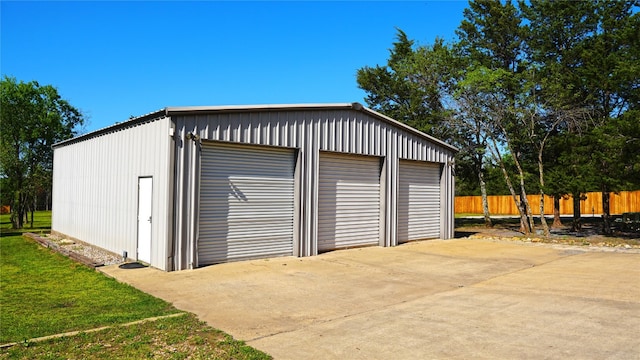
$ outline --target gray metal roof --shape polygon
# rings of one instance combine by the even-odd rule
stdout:
[[[277,104],[245,105],[203,106],[168,107],[133,118],[123,122],[119,123],[60,142],[53,145],[54,148],[77,142],[143,123],[151,121],[155,119],[167,116],[227,112],[256,112],[271,111],[294,110],[317,110],[350,109],[370,115],[380,120],[417,135],[431,142],[435,143],[453,151],[458,152],[457,148],[438,139],[380,113],[368,108],[357,102],[351,103],[328,103],[306,104]]]

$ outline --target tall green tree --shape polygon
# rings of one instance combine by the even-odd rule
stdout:
[[[431,47],[422,47],[417,50],[413,40],[409,39],[404,31],[397,29],[397,40],[393,44],[387,64],[383,66],[377,65],[373,67],[366,66],[357,70],[357,86],[367,92],[366,102],[367,106],[373,109],[431,135],[442,138],[447,137],[443,123],[445,112],[441,90],[444,80],[439,75],[443,72],[439,69],[445,65],[447,61],[439,61],[439,56],[448,51],[440,39]],[[430,56],[425,53],[435,55]]]
[[[76,135],[78,129],[85,121],[83,115],[60,96],[56,88],[50,85],[41,86],[37,81],[24,82],[5,75],[0,84],[0,110],[2,129],[0,136],[0,174],[3,178],[2,198],[10,198],[12,228],[23,228],[26,211],[34,209],[37,189],[47,188],[50,192],[53,161],[53,144]]]
[[[580,146],[586,155],[577,154],[575,149],[565,149],[571,153],[564,157],[589,158],[588,162],[580,166],[584,172],[563,180],[566,187],[581,188],[581,183],[590,183],[590,177],[596,179],[599,185],[594,189],[603,192],[604,231],[609,233],[609,192],[622,189],[624,175],[619,164],[624,161],[619,141],[626,136],[617,132],[618,126],[613,125],[633,104],[639,90],[639,37],[640,18],[637,13],[638,1],[557,2],[541,0],[534,0],[528,4],[520,3],[528,23],[528,44],[531,60],[539,65],[541,78],[538,101],[544,106],[547,117],[558,119],[564,116],[570,123],[564,130],[587,140],[589,146]],[[579,216],[579,212],[574,212],[574,229]],[[582,195],[575,193],[573,199],[579,199]],[[580,121],[589,118],[592,122]]]
[[[434,136],[448,141],[459,148],[456,160],[458,179],[467,180],[470,176],[479,180],[486,226],[491,226],[484,175],[485,174],[487,134],[482,124],[484,116],[478,113],[471,114],[471,108],[461,110],[455,98],[454,93],[469,59],[460,54],[459,49],[455,49],[438,39],[431,45],[416,46],[402,30],[398,29],[397,37],[386,66],[364,67],[357,72],[358,86],[367,92],[367,105],[387,115]]]
[[[608,192],[627,188],[640,181],[638,175],[638,105],[640,101],[640,31],[639,0],[617,2],[604,0],[572,2],[543,0],[517,1],[471,0],[457,31],[458,41],[448,46],[436,39],[434,45],[417,46],[400,29],[386,66],[364,67],[358,71],[358,85],[367,92],[367,105],[417,128],[450,141],[460,148],[456,164],[467,181],[476,172],[481,194],[486,199],[485,175],[499,170],[520,212],[522,233],[534,230],[532,211],[526,193],[538,189],[541,195],[539,210],[545,235],[550,233],[544,217],[545,194],[553,194],[557,206],[561,197],[571,193],[574,198],[574,228],[580,229],[580,200],[586,191],[603,191],[605,233],[608,227]],[[485,203],[485,216],[490,224],[488,209]],[[466,186],[465,191],[475,191],[473,186]]]
[[[541,106],[547,121],[557,124],[561,132],[571,132],[563,143],[572,147],[583,149],[584,147],[578,145],[584,126],[577,121],[584,118],[580,115],[590,111],[585,102],[586,96],[580,71],[582,63],[581,56],[585,41],[595,29],[594,4],[588,1],[568,2],[558,2],[533,0],[529,5],[523,2],[519,3],[524,16],[528,20],[527,33],[528,54],[530,62],[537,63],[539,82],[536,100]],[[552,169],[552,182],[545,183],[542,171],[540,173],[540,184],[542,189],[553,194],[555,201],[554,208],[558,204],[559,198],[568,193],[573,193],[575,205],[573,228],[579,228],[579,200],[582,194],[573,192],[586,190],[585,181],[575,173],[577,168],[584,168],[584,163],[577,164],[585,159],[580,154],[572,153],[562,154],[568,148],[556,146],[554,150],[554,163],[548,164]],[[571,176],[565,176],[568,170],[555,166],[559,158],[570,164]],[[563,118],[569,119],[568,124],[559,124]],[[544,168],[544,163],[539,161],[540,170]],[[577,114],[572,122],[570,114]],[[554,222],[559,223],[559,218],[555,217]]]
[[[464,101],[468,104],[465,108],[473,108],[477,111],[486,110],[486,133],[491,135],[489,143],[491,152],[496,163],[500,164],[507,184],[520,212],[521,232],[530,233],[534,228],[533,218],[526,194],[525,179],[525,172],[522,162],[522,157],[526,149],[524,129],[519,122],[527,116],[525,112],[529,111],[528,100],[525,93],[527,85],[523,74],[527,68],[524,39],[525,33],[519,9],[510,1],[504,2],[485,0],[469,1],[469,7],[464,10],[464,18],[456,32],[459,38],[458,48],[461,49],[461,54],[470,60],[470,65],[466,70],[458,94],[466,94]],[[517,170],[518,190],[516,191],[502,161],[504,157],[503,150],[507,150],[511,154]]]
[[[640,1],[617,2],[613,1],[597,1],[596,15],[598,26],[595,34],[589,42],[590,46],[585,51],[585,75],[589,80],[586,87],[599,119],[594,130],[595,137],[601,146],[596,148],[602,151],[592,153],[593,166],[599,174],[599,189],[602,193],[603,211],[603,229],[606,234],[611,232],[609,197],[610,192],[622,190],[625,182],[624,159],[623,149],[627,136],[618,132],[622,116],[632,105],[630,101],[638,98],[637,94],[640,90],[640,13],[633,14],[633,8],[640,6]]]
[[[457,154],[460,171],[457,171],[458,178],[463,177],[468,181],[475,178],[480,189],[485,227],[490,227],[493,225],[490,215],[490,210],[488,205],[487,182],[486,178],[487,172],[488,155],[490,136],[486,124],[488,123],[487,114],[483,108],[479,107],[475,97],[477,94],[471,91],[466,91],[462,90],[455,93],[456,103],[456,109],[451,122],[454,134],[453,141],[461,151]]]

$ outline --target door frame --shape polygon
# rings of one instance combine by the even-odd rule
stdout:
[[[138,196],[137,219],[137,231],[136,254],[136,260],[148,263],[151,263],[151,252],[153,221],[153,176],[140,176],[138,179]],[[143,209],[143,201],[145,200],[149,216],[148,220],[149,224],[147,239],[143,239],[144,234],[141,233],[141,220],[141,215],[144,216]],[[148,193],[143,193],[142,188],[142,184],[147,182],[148,180]],[[140,245],[146,245],[146,248]],[[144,199],[142,195],[146,195]]]

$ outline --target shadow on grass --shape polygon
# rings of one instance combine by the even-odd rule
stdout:
[[[16,229],[4,229],[4,228],[0,230],[0,238],[15,236],[20,236],[24,233],[31,232],[31,233],[42,234],[49,234],[50,232],[50,228],[36,228],[30,229],[32,228]]]
[[[21,236],[19,235],[22,235],[23,231],[19,230],[2,230],[0,233],[0,237]]]
[[[30,232],[38,234],[46,234],[50,233],[51,227],[51,211],[35,211],[33,219],[33,225],[30,218],[25,221],[23,225],[25,227],[21,229],[12,229],[11,214],[4,214],[0,215],[0,237],[21,236],[23,233]]]
[[[465,232],[469,230],[468,228],[478,228],[480,233],[484,229],[488,229],[485,227],[484,218],[455,218],[455,228],[465,228]],[[492,218],[493,229],[502,229],[515,231],[519,231],[519,218]]]
[[[611,216],[612,230],[611,234],[604,234],[603,229],[603,219],[599,216],[594,217],[590,216],[581,218],[582,230],[579,232],[571,231],[571,225],[574,219],[570,216],[561,217],[562,226],[554,228],[551,227],[553,220],[547,217],[547,223],[551,229],[552,235],[580,237],[600,236],[608,238],[615,238],[633,240],[640,239],[640,232],[625,231],[617,227],[615,221],[616,216]],[[493,228],[487,228],[485,227],[483,218],[472,217],[460,218],[455,218],[456,237],[464,237],[490,229],[511,230],[509,231],[519,232],[520,228],[519,216],[501,217],[492,218]],[[536,226],[536,231],[541,231],[542,228],[539,216],[534,218],[534,222]]]

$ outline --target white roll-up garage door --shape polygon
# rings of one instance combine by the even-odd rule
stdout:
[[[358,246],[379,244],[380,234],[380,159],[375,157],[327,153],[322,152],[320,156],[319,169],[319,179],[318,250],[321,251]]]
[[[399,166],[398,224],[398,243],[416,240],[434,238],[438,238],[440,233],[440,165],[436,163],[431,163],[415,161],[401,160]]]
[[[254,147],[231,144],[211,143],[203,143],[202,151],[199,213],[198,266],[245,259],[293,255],[294,189],[294,150],[268,147]]]

